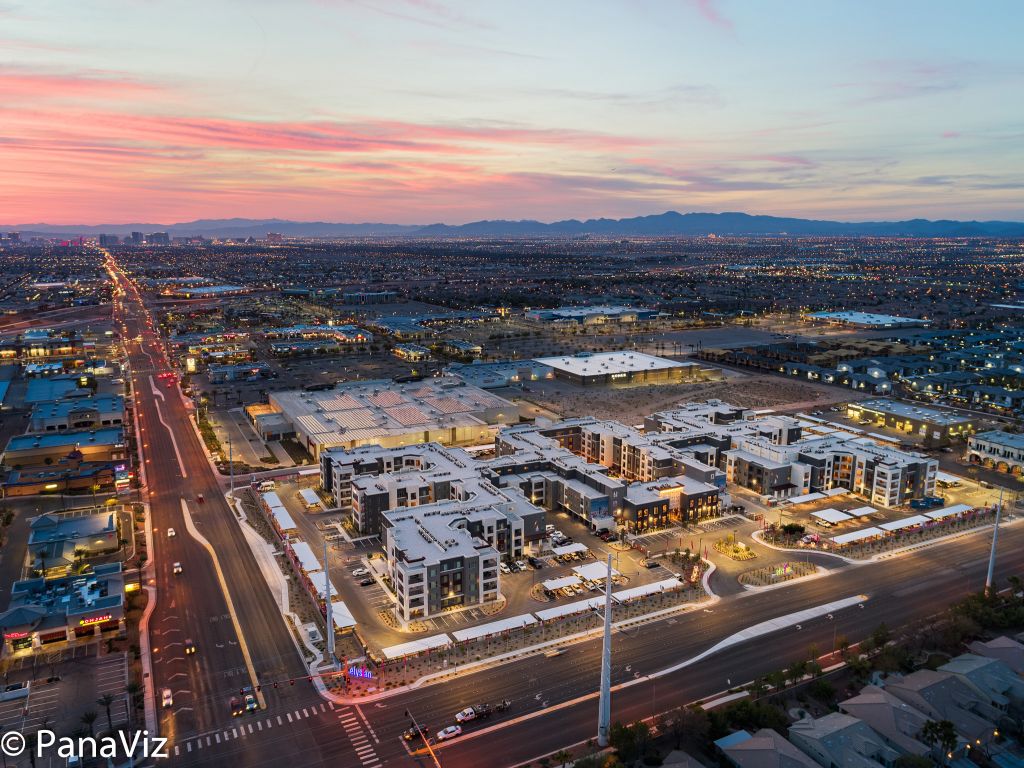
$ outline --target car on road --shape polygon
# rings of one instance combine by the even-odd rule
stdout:
[[[232,716],[239,716],[245,713],[245,709],[243,703],[238,697],[231,697],[229,704],[231,710]]]
[[[254,711],[258,708],[258,703],[253,693],[253,690],[251,686],[247,686],[242,689],[245,711],[249,712]]]
[[[161,692],[161,700],[163,708],[169,708],[173,706],[173,696],[171,690],[168,688],[163,688]]]
[[[462,723],[471,721],[477,719],[479,715],[476,707],[467,707],[456,714],[455,718],[458,723]]]
[[[167,536],[170,537],[175,537],[176,535],[175,529],[173,527],[169,527],[167,530]]]
[[[370,577],[365,577],[358,582],[360,586],[366,587],[375,584],[374,579]]]
[[[648,559],[643,562],[644,568],[652,569],[660,566],[660,563],[652,559]]]
[[[186,639],[184,646],[184,651],[186,655],[192,655],[196,653],[196,647],[194,641],[191,639]]]
[[[352,577],[361,577],[369,575],[369,569],[362,567],[352,570]]]
[[[173,574],[181,574],[183,571],[182,564],[179,562],[174,562],[172,568]]]
[[[426,739],[429,734],[429,727],[424,725],[414,725],[403,732],[402,736],[405,741],[412,741],[418,739]]]
[[[205,502],[205,499],[203,494],[202,493],[198,493],[196,497],[196,501],[201,504]]]
[[[563,648],[555,648],[549,650],[544,653],[544,657],[551,658],[557,657],[563,655],[567,650]]]
[[[462,729],[460,725],[452,725],[438,731],[436,735],[436,741],[440,742],[460,736],[462,733]]]

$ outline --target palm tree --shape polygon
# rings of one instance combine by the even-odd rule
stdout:
[[[94,723],[98,718],[98,714],[94,711],[89,710],[83,713],[80,718],[81,722],[88,727],[90,737],[92,737],[94,733]]]
[[[564,749],[562,749],[552,754],[552,759],[564,768],[565,764],[572,759],[572,753]]]
[[[143,686],[136,680],[132,680],[125,688],[129,698],[129,703],[131,707],[138,707],[137,699],[138,695],[143,692]]]
[[[958,745],[958,740],[954,725],[951,721],[945,720],[938,721],[928,720],[919,734],[919,739],[930,746],[939,746],[943,753],[950,753]]]
[[[104,693],[96,702],[97,704],[104,707],[108,724],[108,732],[113,733],[111,706],[115,700],[114,696],[109,693]]]

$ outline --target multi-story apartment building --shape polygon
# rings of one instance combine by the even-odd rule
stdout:
[[[968,441],[967,460],[973,463],[982,464],[988,467],[1018,475],[1024,473],[1024,435],[1007,433],[999,430],[991,430],[971,436]]]

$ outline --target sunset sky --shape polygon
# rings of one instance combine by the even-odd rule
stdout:
[[[1024,220],[1024,2],[713,0],[476,0],[89,0],[0,0],[0,224],[160,222],[240,216],[359,222],[458,223],[484,218],[620,217],[674,210],[730,211],[851,220],[926,217]]]

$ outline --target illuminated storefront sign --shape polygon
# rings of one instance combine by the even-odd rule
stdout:
[[[106,614],[84,618],[79,621],[80,626],[90,626],[108,621],[112,619],[112,614]]]

